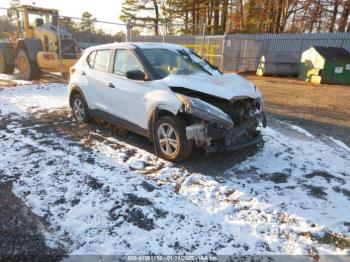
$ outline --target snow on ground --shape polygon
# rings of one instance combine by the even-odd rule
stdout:
[[[67,106],[68,101],[65,95],[67,92],[65,86],[61,84],[40,84],[21,86],[11,87],[7,87],[0,90],[0,106],[1,114],[4,115],[11,113],[15,113],[20,114],[39,109],[44,109],[49,110]]]
[[[14,85],[27,85],[32,84],[32,81],[29,81],[18,79],[18,75],[14,74],[9,75],[7,74],[0,74],[0,82],[10,83]],[[17,71],[16,73],[18,73]]]
[[[287,124],[289,127],[295,130],[299,133],[304,135],[310,138],[314,138],[314,136],[304,129],[298,126],[293,125],[291,124]]]
[[[346,148],[328,138],[315,138],[304,129],[286,124],[264,130],[265,145],[257,153],[216,176],[188,171],[185,164],[173,164],[160,159],[147,151],[129,144],[117,136],[106,135],[106,128],[101,126],[78,126],[72,119],[67,109],[66,86],[58,84],[6,88],[0,91],[0,138],[0,180],[13,182],[13,190],[35,213],[50,223],[45,232],[47,242],[51,247],[62,246],[71,254],[170,254],[179,253],[202,254],[350,254],[350,213],[348,209],[350,198],[350,155]]]
[[[350,148],[343,142],[332,137],[329,137],[332,141],[333,142],[339,146],[340,147],[349,152],[350,152]]]

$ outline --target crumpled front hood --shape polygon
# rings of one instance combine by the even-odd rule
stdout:
[[[255,99],[261,96],[260,91],[249,81],[242,77],[237,74],[231,73],[215,76],[198,73],[199,74],[187,75],[170,75],[163,79],[166,85],[170,87],[181,87],[193,90],[229,100],[234,98],[247,97]]]

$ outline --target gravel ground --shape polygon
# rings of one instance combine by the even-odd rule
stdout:
[[[334,85],[329,85],[325,84],[319,85],[303,81],[293,78],[267,77],[260,77],[253,75],[243,75],[255,83],[261,90],[264,96],[267,112],[275,118],[291,122],[306,129],[310,132],[316,135],[326,135],[336,137],[350,146],[350,86]]]
[[[36,215],[24,204],[22,200],[14,195],[12,191],[12,182],[0,183],[0,235],[0,260],[7,258],[8,259],[21,258],[35,255],[37,259],[42,257],[42,261],[60,261],[64,254],[64,251],[59,249],[54,249],[47,247],[44,236],[42,232],[46,225],[46,221]]]
[[[258,254],[306,254],[315,258],[320,254],[346,254],[350,248],[350,232],[349,213],[344,209],[350,202],[349,172],[350,164],[349,149],[331,139],[315,127],[309,132],[303,130],[273,113],[268,114],[270,127],[265,134],[266,143],[263,148],[253,147],[238,152],[229,152],[205,155],[199,150],[195,151],[189,160],[173,165],[154,156],[152,145],[144,138],[100,121],[89,125],[77,125],[65,103],[63,86],[40,85],[31,87],[14,89],[13,93],[0,90],[0,133],[2,158],[0,162],[1,199],[6,199],[0,204],[12,207],[0,210],[2,235],[0,255],[9,255],[9,249],[21,253],[30,250],[30,254],[53,254],[52,259],[58,259],[66,254],[110,254],[131,252],[144,254],[146,250],[165,253]]]

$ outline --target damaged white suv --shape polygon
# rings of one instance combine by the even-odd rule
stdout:
[[[253,84],[236,74],[223,74],[216,68],[190,50],[180,45],[152,43],[116,43],[88,48],[80,59],[71,70],[71,76],[69,86],[69,102],[77,122],[87,122],[93,118],[99,118],[147,137],[154,142],[156,154],[168,160],[179,161],[189,156],[194,145],[204,148],[206,152],[211,152],[228,149],[236,149],[261,142],[260,126],[266,127],[266,122],[263,109],[263,100],[260,92]]]

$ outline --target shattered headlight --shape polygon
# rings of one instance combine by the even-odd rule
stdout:
[[[224,112],[215,106],[212,105],[200,99],[186,96],[185,95],[177,94],[177,98],[183,103],[184,107],[184,111],[189,114],[193,115],[201,119],[205,120],[209,122],[213,122],[221,126],[229,129],[233,127],[235,125],[234,124],[231,118]]]

